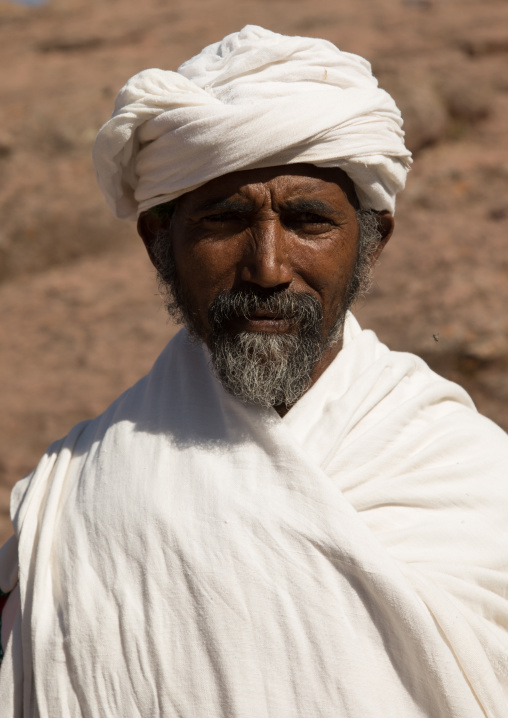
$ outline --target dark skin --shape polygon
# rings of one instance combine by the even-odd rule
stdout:
[[[249,286],[269,292],[287,289],[310,294],[319,300],[323,310],[322,337],[326,339],[340,311],[355,264],[358,243],[357,202],[353,184],[344,172],[336,168],[321,168],[305,164],[293,165],[235,172],[216,179],[180,197],[170,222],[170,234],[176,266],[187,305],[195,318],[197,330],[205,343],[209,342],[208,308],[220,291]],[[236,318],[229,328],[230,331],[293,332],[289,322],[259,311],[248,318]],[[138,231],[144,242],[152,263],[157,267],[152,248],[156,234],[165,220],[148,212],[141,215],[138,222]],[[377,260],[393,231],[393,217],[387,212],[379,212],[379,226],[382,236],[372,262]],[[325,351],[312,374],[311,385],[321,376],[340,350],[342,344],[338,342]],[[286,407],[275,407],[281,416],[287,412]]]

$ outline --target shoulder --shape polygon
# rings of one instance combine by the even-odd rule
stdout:
[[[12,536],[0,549],[0,664],[1,664],[8,641],[11,634],[15,619],[20,609],[20,597],[18,581],[18,546],[16,537]]]
[[[78,481],[85,473],[90,477],[101,475],[102,467],[107,463],[108,469],[119,476],[135,460],[141,462],[143,453],[149,452],[155,437],[174,435],[181,425],[181,417],[195,394],[212,393],[207,356],[201,345],[192,343],[185,330],[181,330],[167,345],[155,362],[150,372],[116,399],[102,414],[91,420],[84,421],[74,426],[66,436],[55,442],[48,448],[34,471],[15,485],[11,500],[11,514],[16,533],[18,533],[27,513],[33,514],[36,506],[38,515],[48,506],[54,493],[54,501],[72,481]]]

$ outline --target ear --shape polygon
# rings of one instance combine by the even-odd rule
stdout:
[[[394,228],[394,216],[385,210],[377,212],[378,218],[378,226],[381,236],[378,246],[372,257],[372,265],[375,264],[384,248],[392,235]]]
[[[152,249],[159,231],[162,227],[164,222],[163,218],[152,212],[144,212],[139,217],[137,223],[137,231],[143,241],[149,257],[154,267],[158,269],[155,257]]]

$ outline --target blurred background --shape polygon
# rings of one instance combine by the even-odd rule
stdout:
[[[176,328],[169,324],[159,301],[153,273],[132,224],[113,219],[97,187],[90,156],[96,132],[111,114],[116,93],[132,74],[149,67],[173,69],[200,49],[251,22],[282,33],[323,37],[370,60],[382,86],[396,98],[404,117],[408,143],[416,162],[396,208],[397,229],[379,264],[373,291],[355,310],[360,321],[394,349],[414,352],[424,357],[435,370],[468,388],[480,411],[508,430],[508,65],[508,1],[502,0],[184,0],[61,0],[24,4],[0,0],[0,302],[2,321],[0,345],[0,543],[11,533],[7,502],[12,484],[32,469],[47,446],[81,420],[95,416],[148,369]]]

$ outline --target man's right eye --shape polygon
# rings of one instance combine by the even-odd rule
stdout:
[[[202,218],[201,222],[211,225],[246,225],[249,219],[243,213],[231,212],[222,212],[219,213],[208,215]]]
[[[234,221],[238,216],[231,212],[224,212],[207,216],[204,219],[205,221],[223,223],[223,222]]]

